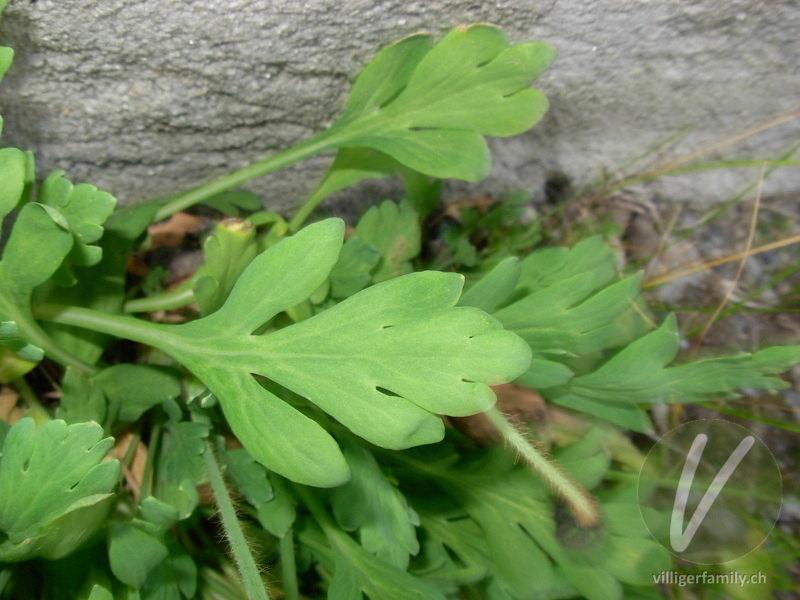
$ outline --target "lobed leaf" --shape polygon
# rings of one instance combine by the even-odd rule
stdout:
[[[76,549],[102,525],[113,498],[111,491],[116,483],[120,468],[117,460],[103,461],[113,443],[113,438],[103,438],[103,429],[97,423],[81,423],[70,425],[61,420],[46,421],[37,431],[33,419],[25,418],[15,424],[7,434],[0,459],[0,529],[4,534],[4,540],[0,545],[0,561],[14,561],[39,556],[52,559],[64,556]]]
[[[648,431],[651,425],[636,406],[656,403],[695,402],[711,398],[733,398],[737,389],[784,389],[787,383],[770,375],[783,372],[792,365],[800,362],[800,346],[785,346],[769,348],[756,353],[704,359],[684,365],[669,367],[677,355],[680,340],[674,316],[670,316],[659,328],[628,345],[594,371],[576,378],[563,388],[554,390],[549,396],[554,402],[598,416],[637,431]]]
[[[344,485],[334,489],[332,493],[332,508],[337,521],[345,531],[358,531],[361,545],[368,551],[389,563],[403,570],[407,570],[410,555],[416,555],[419,549],[415,528],[419,523],[419,516],[408,504],[402,493],[387,479],[371,452],[359,444],[349,440],[343,443],[344,454],[353,472],[352,478]]]
[[[157,477],[154,483],[154,495],[163,502],[177,509],[180,518],[184,519],[190,517],[199,502],[196,486],[206,480],[202,456],[204,449],[204,441],[209,432],[209,426],[204,423],[180,421],[167,423],[162,437],[157,466]]]
[[[413,170],[437,177],[452,177],[474,181],[487,175],[490,164],[489,152],[482,135],[507,136],[520,134],[535,124],[547,110],[547,101],[539,91],[525,88],[553,61],[554,53],[551,47],[540,42],[510,46],[500,28],[484,25],[455,28],[434,46],[427,34],[414,35],[384,49],[356,80],[343,115],[331,128],[331,132],[339,136],[332,145],[342,147],[368,147],[386,154]]]
[[[309,319],[263,336],[250,335],[279,312],[288,309],[310,296],[326,280],[337,259],[343,232],[342,221],[331,219],[309,227],[270,248],[254,259],[238,280],[228,300],[218,311],[198,321],[178,326],[150,326],[159,332],[152,342],[174,356],[208,386],[220,402],[232,429],[253,457],[268,468],[297,482],[330,487],[346,482],[350,474],[342,454],[329,434],[317,423],[258,384],[253,375],[262,375],[306,398],[365,439],[388,448],[400,448],[437,441],[444,435],[439,414],[466,415],[485,410],[495,402],[489,385],[505,382],[526,370],[530,352],[520,338],[502,330],[498,322],[476,308],[454,307],[461,291],[462,277],[450,273],[415,273],[376,285]]]
[[[380,258],[380,253],[376,248],[357,237],[350,237],[343,245],[337,261],[330,273],[330,296],[340,299],[348,297],[360,291],[369,285],[372,279],[371,272],[376,266]]]
[[[421,234],[418,216],[407,200],[399,204],[389,201],[385,201],[367,210],[356,225],[355,236],[378,250],[380,259],[372,277],[376,283],[413,272],[413,267],[409,261],[419,254],[421,246]]]
[[[54,171],[41,184],[38,195],[40,203],[58,212],[74,237],[74,243],[69,255],[70,262],[75,265],[86,266],[97,264],[102,259],[102,249],[94,244],[103,236],[103,224],[113,211],[116,201],[110,194],[101,191],[89,184],[74,185],[63,177],[64,171]]]

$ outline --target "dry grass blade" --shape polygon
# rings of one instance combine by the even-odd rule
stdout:
[[[751,248],[755,233],[761,201],[762,188],[766,169],[766,163],[762,168],[761,174],[754,202],[753,210],[744,251],[732,283],[719,305],[699,335],[695,345],[695,349],[699,348],[702,344],[709,330],[716,321],[725,306],[729,301],[742,275]]]

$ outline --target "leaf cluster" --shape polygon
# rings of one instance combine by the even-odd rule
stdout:
[[[649,405],[731,396],[740,388],[780,389],[784,384],[774,376],[800,361],[799,347],[769,348],[756,353],[675,364],[679,340],[673,317],[651,328],[637,274],[620,276],[617,258],[598,236],[573,247],[528,249],[540,240],[536,225],[525,222],[524,195],[488,207],[468,206],[442,219],[440,177],[479,180],[491,166],[485,137],[523,133],[543,116],[548,101],[528,84],[553,60],[553,50],[543,43],[510,45],[499,28],[478,25],[454,29],[436,44],[428,34],[416,34],[385,48],[357,79],[341,117],[316,139],[177,197],[116,210],[114,197],[86,183],[74,185],[58,171],[36,184],[31,153],[12,148],[0,149],[0,215],[4,220],[0,274],[0,382],[19,394],[24,414],[0,422],[0,597],[66,600],[233,598],[300,597],[340,600],[590,598],[657,598],[650,576],[669,567],[669,558],[634,514],[639,509],[634,488],[611,472],[630,472],[641,457],[619,430],[650,431]],[[496,385],[510,382],[536,390],[551,403],[571,410],[581,434],[555,441],[550,449],[569,481],[595,497],[601,519],[580,523],[560,493],[501,446],[488,451],[445,425],[447,417],[468,417],[493,409]],[[203,264],[175,290],[160,293],[132,281],[127,262],[148,247],[148,226],[200,201],[225,216],[202,242]],[[338,153],[319,186],[290,220],[262,209],[259,197],[232,188],[248,178],[330,148]],[[348,234],[342,221],[332,217],[301,227],[313,208],[327,196],[364,178],[401,176],[406,198],[369,207]],[[14,53],[0,48],[0,76]],[[276,566],[265,576],[258,565]]]

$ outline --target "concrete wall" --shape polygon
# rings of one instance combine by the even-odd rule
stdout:
[[[541,38],[557,47],[560,55],[536,85],[551,99],[551,112],[534,130],[517,138],[493,141],[495,166],[489,179],[468,189],[496,194],[523,187],[542,200],[548,180],[578,187],[646,153],[650,147],[685,128],[693,128],[670,152],[671,158],[800,110],[800,3],[796,1],[680,0],[498,0],[490,3],[459,0],[404,1],[236,0],[12,0],[0,21],[0,41],[15,48],[18,57],[0,88],[0,108],[6,121],[3,143],[35,150],[41,172],[63,168],[74,181],[88,181],[115,194],[123,204],[177,192],[311,136],[335,118],[346,97],[350,81],[381,45],[421,29],[439,31],[460,23],[489,22],[503,26],[513,43]],[[250,185],[274,209],[285,210],[301,199],[329,159],[321,157]],[[721,172],[659,184],[662,194],[674,199],[709,202],[756,175],[758,170]],[[755,136],[726,156],[775,157],[800,139],[799,118]],[[800,170],[787,168],[773,177],[767,191],[784,192],[800,187]],[[340,206],[392,191],[392,187],[365,185],[338,195]],[[449,194],[463,193],[467,185],[450,185]]]

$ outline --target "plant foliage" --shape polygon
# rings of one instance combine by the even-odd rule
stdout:
[[[442,176],[474,181],[486,175],[491,164],[485,136],[515,136],[536,124],[548,107],[543,94],[527,87],[553,60],[553,49],[542,43],[510,45],[497,27],[478,25],[453,29],[436,44],[429,34],[415,34],[383,49],[356,80],[341,116],[326,132],[284,152],[171,199],[116,210],[114,197],[88,184],[73,185],[57,171],[36,185],[31,154],[12,148],[0,149],[0,215],[4,220],[0,276],[0,380],[18,395],[24,409],[0,421],[0,599],[328,598],[335,600],[484,598],[490,600],[585,597],[594,600],[654,597],[651,574],[670,568],[670,557],[649,535],[638,516],[635,489],[610,473],[629,470],[641,457],[618,430],[650,431],[649,405],[731,396],[740,388],[781,389],[785,384],[774,377],[800,360],[800,348],[790,346],[675,365],[679,339],[672,316],[650,328],[638,274],[620,276],[615,255],[598,236],[567,248],[528,249],[538,240],[536,226],[521,222],[522,196],[484,213],[472,209],[434,241],[430,234]],[[141,288],[125,285],[130,255],[145,248],[148,225],[199,202],[235,218],[219,222],[203,243],[204,264],[176,291],[131,299]],[[552,465],[493,409],[496,385],[512,382],[536,390],[552,403],[570,409],[580,432],[552,442]],[[331,148],[338,152],[319,186],[289,221],[261,209],[257,196],[229,189],[255,176]],[[302,228],[313,208],[328,195],[363,179],[402,176],[407,198],[370,207],[347,236],[343,221],[331,217]],[[445,418],[488,412],[528,464],[518,464],[506,449],[479,450],[473,440],[445,427]],[[216,510],[229,548],[219,545],[212,517]],[[14,54],[0,47],[0,76]],[[258,563],[278,566],[265,577]]]

